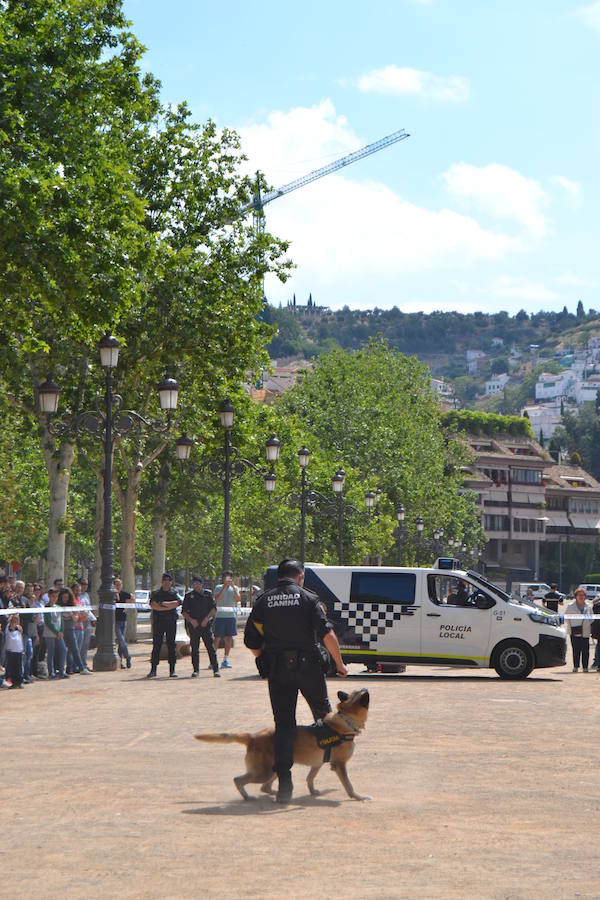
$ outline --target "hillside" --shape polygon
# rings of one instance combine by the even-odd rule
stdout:
[[[565,342],[585,340],[586,334],[600,331],[600,317],[595,309],[584,313],[582,305],[575,314],[565,308],[560,312],[542,312],[531,315],[522,310],[513,317],[502,311],[492,314],[478,312],[465,314],[457,312],[404,313],[396,307],[388,310],[375,309],[367,311],[344,309],[323,314],[315,306],[313,314],[305,307],[299,307],[295,313],[290,307],[276,308],[268,305],[264,312],[264,320],[277,325],[278,333],[270,349],[273,358],[300,354],[310,358],[335,345],[347,349],[356,349],[367,340],[380,335],[393,346],[405,353],[428,357],[439,357],[441,345],[446,356],[465,353],[467,349],[474,348],[489,352],[495,338],[503,341],[505,347],[510,348],[513,343],[520,348],[535,343],[553,350]]]

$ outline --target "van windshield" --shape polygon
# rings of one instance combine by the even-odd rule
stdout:
[[[511,602],[512,598],[509,594],[483,577],[478,573],[468,569],[467,573],[470,578],[480,585],[491,591],[498,596],[507,602]]]

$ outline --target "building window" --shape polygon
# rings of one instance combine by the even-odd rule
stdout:
[[[508,516],[502,516],[484,515],[484,529],[487,531],[508,531],[510,526],[509,521],[510,521]]]
[[[513,482],[517,483],[532,484],[541,484],[542,478],[542,470],[514,468],[511,471]]]

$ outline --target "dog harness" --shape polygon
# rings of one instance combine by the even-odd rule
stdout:
[[[341,734],[328,725],[322,722],[322,720],[318,720],[315,724],[306,727],[312,732],[319,747],[324,750],[324,763],[330,762],[332,748],[341,743],[354,740],[354,734]]]

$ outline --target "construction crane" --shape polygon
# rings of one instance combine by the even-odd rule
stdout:
[[[406,131],[402,129],[345,156],[323,167],[313,171],[279,188],[269,191],[263,195],[260,186],[260,173],[256,172],[256,193],[253,200],[241,207],[238,211],[240,216],[252,210],[254,226],[257,234],[264,231],[264,207],[274,200],[341,169],[359,160],[375,153],[410,136]]]

